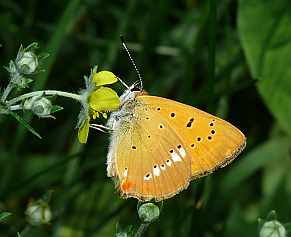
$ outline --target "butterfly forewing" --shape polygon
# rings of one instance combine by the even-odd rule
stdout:
[[[188,186],[191,175],[191,157],[187,155],[184,149],[185,145],[181,139],[171,127],[171,125],[149,106],[145,105],[140,105],[135,110],[135,118],[126,129],[120,128],[121,133],[117,135],[118,143],[117,149],[114,155],[115,168],[119,182],[120,189],[123,195],[127,197],[135,197],[141,200],[151,200],[149,199],[161,200],[172,196]]]
[[[191,156],[191,176],[194,178],[204,175],[212,171],[229,163],[242,151],[245,146],[245,137],[241,132],[241,131],[229,123],[212,115],[190,106],[164,98],[152,96],[140,96],[136,99],[140,99],[145,106],[159,113],[160,119],[164,119],[169,125],[180,139],[184,146],[187,155]]]

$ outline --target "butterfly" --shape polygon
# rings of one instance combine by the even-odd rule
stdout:
[[[154,200],[159,201],[172,197],[189,186],[190,181],[206,175],[221,167],[225,166],[234,160],[246,146],[246,138],[240,130],[226,121],[196,108],[182,103],[161,97],[148,95],[143,89],[141,76],[126,46],[121,36],[122,43],[140,79],[140,86],[137,91],[135,84],[129,87],[119,78],[127,88],[120,98],[120,105],[118,110],[111,113],[106,127],[99,125],[95,125],[96,129],[101,130],[107,128],[112,131],[107,159],[107,175],[114,178],[122,196],[126,198],[131,197],[144,201]]]
[[[159,201],[169,198],[186,189],[190,181],[210,173],[218,168],[225,166],[235,159],[244,148],[246,144],[246,138],[241,131],[226,121],[191,106],[161,97],[149,95],[142,91],[136,91],[131,87],[120,97],[121,103],[119,110],[111,113],[107,125],[112,131],[107,161],[107,176],[116,178],[118,187],[123,197],[133,197],[143,201],[148,201],[152,199]]]

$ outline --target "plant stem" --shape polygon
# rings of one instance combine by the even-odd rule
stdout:
[[[19,233],[18,232],[18,236],[24,237],[26,234],[31,228],[31,226],[30,225],[26,225],[24,229]]]
[[[7,100],[7,105],[12,105],[25,99],[36,96],[42,96],[55,95],[70,98],[76,100],[80,102],[81,100],[81,96],[77,94],[66,92],[55,90],[42,90],[40,91],[36,91],[28,93],[22,95],[12,99],[8,101]]]
[[[141,237],[142,235],[148,227],[150,224],[151,223],[142,223],[139,227],[134,237]]]
[[[23,106],[20,104],[16,105],[13,105],[9,107],[9,110],[12,111],[19,110],[23,109]]]
[[[2,96],[1,101],[4,102],[12,90],[14,86],[12,85],[14,84],[9,83],[5,90],[4,91]]]

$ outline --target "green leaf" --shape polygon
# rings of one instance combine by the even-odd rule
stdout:
[[[21,117],[16,113],[15,113],[11,111],[9,111],[9,114],[19,122],[19,123],[33,134],[39,138],[39,139],[43,139],[42,138],[28,123]]]
[[[7,212],[1,212],[0,215],[0,222],[2,222],[10,216],[13,215],[11,213]]]
[[[238,27],[240,38],[253,78],[260,78],[257,87],[267,106],[282,127],[291,135],[291,69],[290,65],[291,45],[291,16],[290,12],[291,2],[288,0],[280,0],[276,1],[268,0],[240,0],[239,4]]]
[[[24,51],[33,51],[37,49],[38,49],[38,43],[36,42],[34,42],[32,43],[25,48],[24,47]]]
[[[54,113],[55,113],[64,109],[63,107],[57,105],[53,105],[51,110],[51,114]]]
[[[258,146],[253,150],[243,157],[241,157],[237,165],[232,167],[223,179],[221,184],[224,193],[227,193],[234,188],[240,185],[245,180],[266,164],[268,162],[272,160],[278,160],[288,157],[290,146],[290,140],[285,138],[276,139],[270,140],[263,144]]]

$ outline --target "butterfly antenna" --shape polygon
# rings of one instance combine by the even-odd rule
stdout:
[[[127,46],[126,45],[124,38],[124,37],[122,34],[120,37],[122,44],[122,45],[126,51],[129,57],[132,64],[133,65],[139,79],[141,90],[143,89],[143,85],[142,78],[140,72],[137,67],[135,62],[132,57]]]
[[[129,87],[121,78],[117,77],[117,78],[122,84],[124,86],[128,89],[129,89]]]

